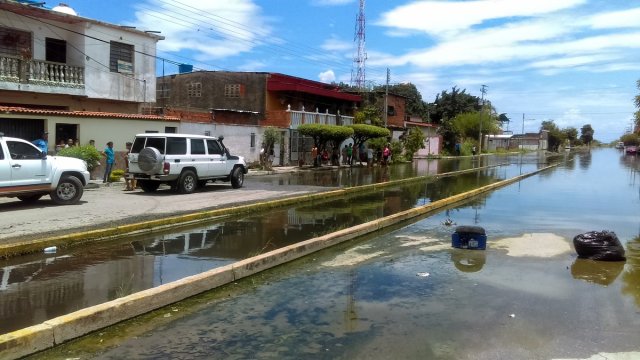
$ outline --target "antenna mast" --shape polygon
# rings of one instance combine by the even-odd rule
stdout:
[[[356,54],[354,56],[354,61],[351,76],[351,85],[361,90],[365,90],[365,63],[367,56],[365,49],[365,0],[359,0],[359,12],[356,18],[356,23],[354,40],[357,44]]]

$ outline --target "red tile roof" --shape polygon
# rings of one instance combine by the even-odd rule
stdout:
[[[35,109],[11,106],[0,106],[0,114],[28,114],[49,115],[60,116],[81,117],[104,118],[117,118],[124,119],[147,120],[154,120],[173,121],[180,122],[180,117],[137,114],[117,113],[105,112],[83,111],[69,111],[45,109]]]

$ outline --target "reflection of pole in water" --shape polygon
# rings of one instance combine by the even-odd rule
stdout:
[[[349,272],[349,284],[347,288],[347,304],[345,315],[345,327],[346,331],[355,331],[357,327],[357,316],[355,296],[356,284],[356,275],[355,270],[351,269]]]

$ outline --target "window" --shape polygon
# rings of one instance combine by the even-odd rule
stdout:
[[[221,147],[217,141],[213,140],[208,140],[206,141],[207,143],[208,153],[211,154],[217,154],[222,155],[223,153],[222,147]]]
[[[31,50],[31,33],[16,30],[2,27],[0,27],[0,54],[11,56],[21,57],[30,59],[32,57]]]
[[[190,139],[191,145],[191,154],[194,155],[205,155],[206,153],[203,139]]]
[[[157,89],[156,94],[157,92],[157,98],[169,98],[170,96],[170,82],[166,82],[164,81],[158,84],[157,85]]]
[[[65,40],[56,39],[52,38],[46,38],[45,41],[46,52],[45,57],[46,55],[46,61],[61,63],[66,63],[66,56],[67,44]]]
[[[176,138],[170,137],[168,138],[167,139],[167,155],[184,155],[187,153],[186,138]]]
[[[241,85],[239,84],[226,84],[225,87],[224,92],[224,96],[227,97],[233,98],[237,98],[241,96]]]
[[[187,88],[188,97],[201,97],[202,93],[202,87],[201,83],[197,82],[193,82],[188,84],[188,90]]]
[[[396,114],[396,112],[394,106],[388,106],[387,109],[387,115],[391,116],[395,116]]]
[[[0,160],[4,160],[4,155],[1,145],[0,148]]]
[[[177,127],[171,127],[167,126],[166,128],[165,126],[165,131],[163,132],[168,133],[177,133]]]
[[[110,44],[110,71],[113,72],[125,73],[129,74],[133,73],[134,46],[132,45],[111,41]]]
[[[255,133],[251,133],[250,138],[250,147],[253,148],[256,146],[256,135]]]
[[[156,138],[152,137],[147,138],[147,139],[145,147],[153,147],[157,149],[158,149],[161,154],[165,154],[165,138],[161,137]]]
[[[42,153],[39,149],[34,146],[27,143],[10,141],[7,141],[7,146],[9,150],[10,155],[12,159],[17,160],[22,159],[20,160],[32,159],[30,160],[42,159]]]

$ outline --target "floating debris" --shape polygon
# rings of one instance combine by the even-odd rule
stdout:
[[[52,247],[48,247],[44,249],[44,253],[56,253],[57,249],[57,247],[55,246],[50,246]]]
[[[427,277],[431,274],[427,272],[420,272],[416,274],[416,276],[423,277]]]
[[[457,224],[452,220],[453,219],[448,218],[442,223],[442,224],[446,226],[452,226]]]

